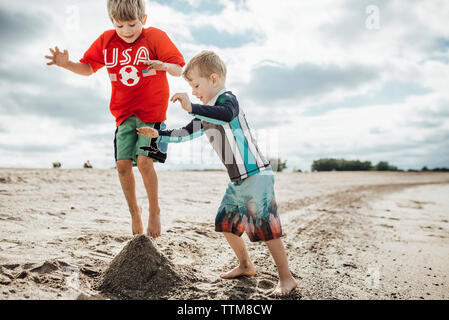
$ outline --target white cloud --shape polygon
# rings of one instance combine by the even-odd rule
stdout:
[[[289,165],[309,170],[312,160],[322,157],[343,157],[374,161],[383,160],[405,168],[426,165],[449,166],[449,156],[441,152],[449,127],[447,80],[449,76],[449,31],[447,24],[449,5],[443,0],[419,1],[358,0],[334,1],[329,0],[311,1],[284,0],[276,2],[257,0],[240,1],[222,0],[213,6],[206,8],[201,0],[147,1],[148,24],[166,31],[187,59],[203,49],[214,49],[228,65],[228,88],[237,94],[251,126],[256,130],[267,131],[279,127],[279,156],[287,159]],[[73,60],[78,60],[97,37],[104,31],[112,28],[104,1],[35,1],[27,3],[9,0],[1,3],[1,14],[21,13],[24,26],[9,30],[19,32],[3,53],[0,68],[1,95],[0,136],[2,156],[0,166],[49,166],[52,161],[60,160],[68,166],[79,167],[87,158],[101,167],[113,166],[112,141],[114,122],[108,111],[110,88],[104,69],[90,78],[81,77],[60,69],[47,67],[43,57],[53,45],[68,49]],[[270,79],[253,79],[259,69],[266,65],[281,66],[286,70],[285,76],[305,65],[313,66],[313,71],[304,79],[301,72],[292,76],[286,93],[260,99],[270,87],[285,80],[272,75]],[[242,39],[241,34],[257,35],[257,41],[249,41],[238,47],[226,46],[217,41],[198,41],[197,29],[207,27],[216,30],[236,43]],[[186,124],[190,118],[176,105],[170,103],[167,124],[171,128]],[[368,4],[379,6],[380,30],[370,30],[365,27],[366,8]],[[35,147],[31,155],[19,147],[32,138],[31,134],[17,130],[25,120],[31,131],[40,133],[32,142]],[[171,92],[191,92],[190,87],[182,79],[169,77]],[[204,141],[169,147],[175,158],[194,147],[203,146]],[[356,73],[344,72],[331,83],[324,70],[330,66],[335,70],[349,70]],[[75,119],[83,119],[93,115],[99,123],[80,126]],[[361,77],[356,67],[374,72],[372,78]],[[65,99],[70,99],[70,109],[53,109]],[[176,168],[179,164],[169,155],[168,168]],[[311,111],[323,105],[327,107],[311,116]],[[88,101],[95,101],[94,114],[88,107]],[[202,163],[208,166],[220,165],[212,161]],[[73,98],[79,91],[86,99]],[[401,92],[397,93],[394,85],[399,83]]]
[[[317,158],[320,153],[324,157],[344,157],[354,159],[377,161],[384,160],[389,161],[405,169],[412,167],[421,167],[427,163],[432,162],[440,166],[449,160],[447,156],[438,158],[432,151],[436,146],[440,148],[449,146],[449,124],[448,101],[446,96],[439,94],[432,93],[427,95],[411,97],[403,103],[387,105],[376,105],[354,109],[338,109],[323,115],[305,118],[299,116],[290,124],[282,127],[283,132],[280,146],[282,158],[288,158],[301,157],[307,159],[307,163]],[[416,154],[412,159],[404,156],[411,152]],[[311,169],[307,165],[302,169]],[[290,148],[294,145],[295,149]]]

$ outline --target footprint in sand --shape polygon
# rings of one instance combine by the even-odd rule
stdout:
[[[262,280],[260,280],[257,284],[257,288],[266,290],[274,288],[276,284],[271,281],[264,279]]]

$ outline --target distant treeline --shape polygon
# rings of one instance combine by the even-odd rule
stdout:
[[[311,168],[312,171],[404,171],[397,168],[397,166],[391,165],[385,161],[381,161],[374,165],[369,161],[350,160],[340,159],[327,158],[313,161]],[[429,169],[426,167],[424,167],[420,170],[408,169],[409,172],[429,171],[438,172],[449,172],[449,168],[441,168]]]
[[[417,170],[411,169],[407,170],[410,172],[429,172],[427,171],[436,172],[449,172],[449,168],[444,167],[440,168],[439,167],[431,169],[428,169],[427,166],[424,166],[421,170]]]

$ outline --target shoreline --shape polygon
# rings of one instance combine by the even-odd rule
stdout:
[[[389,174],[387,173],[396,174],[449,174],[449,172],[445,171],[434,171],[430,168],[428,171],[424,171],[408,169],[412,171],[405,170],[389,171],[366,170],[364,171],[339,171],[335,170],[331,171],[293,171],[286,169],[281,172],[277,172],[273,170],[276,174],[301,174],[305,175],[312,174],[360,174]],[[17,170],[31,171],[36,170],[46,170],[50,171],[54,170],[67,171],[82,171],[86,170],[99,171],[116,171],[116,167],[106,168],[85,168],[81,167],[77,168],[66,168],[62,167],[58,168],[46,167],[41,168],[37,167],[26,167],[22,168],[18,167],[0,167],[0,171]],[[196,168],[188,169],[166,169],[163,167],[157,167],[157,171],[168,172],[226,172],[225,168],[217,168],[195,169]],[[137,166],[134,166],[132,169],[137,170]],[[157,166],[161,164],[156,163]]]

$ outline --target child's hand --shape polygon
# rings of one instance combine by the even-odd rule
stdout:
[[[146,69],[149,70],[154,70],[167,71],[167,65],[164,63],[158,60],[149,60],[145,62],[144,63],[150,66]]]
[[[56,45],[55,50],[51,48],[49,49],[52,55],[53,56],[45,56],[45,58],[49,59],[52,61],[47,63],[47,65],[54,65],[54,64],[60,67],[65,67],[68,65],[69,61],[69,55],[67,50],[64,50],[62,53]]]
[[[137,134],[143,135],[152,138],[157,138],[159,135],[157,130],[153,128],[149,127],[143,127],[135,129],[137,130]]]
[[[176,93],[171,99],[171,100],[174,104],[176,101],[180,101],[182,108],[188,112],[192,112],[192,109],[191,102],[188,95],[185,93]]]

